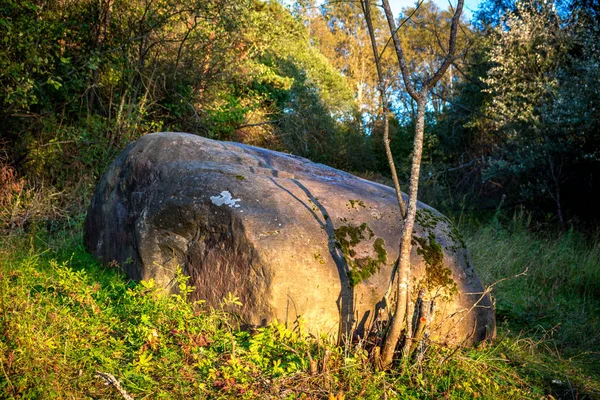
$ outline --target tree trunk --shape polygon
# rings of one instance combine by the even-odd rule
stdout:
[[[398,345],[401,333],[406,324],[406,350],[409,350],[412,339],[412,316],[414,305],[411,300],[410,276],[411,272],[410,260],[412,235],[417,211],[417,196],[423,145],[424,127],[424,120],[428,93],[443,76],[455,58],[457,28],[460,21],[464,0],[458,0],[457,6],[451,22],[448,52],[443,62],[434,74],[424,80],[420,91],[416,90],[411,80],[411,74],[409,70],[395,24],[395,20],[388,0],[382,0],[383,9],[387,20],[405,87],[408,93],[417,103],[416,121],[407,215],[403,223],[398,264],[397,299],[394,313],[389,324],[389,329],[386,335],[381,364],[385,368],[391,367],[395,350]],[[362,6],[368,9],[366,0]],[[405,360],[409,351],[405,351]],[[378,60],[377,52],[374,59]]]
[[[409,304],[409,296],[411,295],[410,280],[410,256],[412,247],[411,243],[417,208],[417,198],[424,134],[424,123],[427,91],[420,93],[417,102],[417,115],[412,163],[407,216],[403,225],[400,249],[399,274],[397,288],[398,296],[394,313],[386,339],[382,355],[382,364],[385,368],[389,368],[392,364],[394,353],[400,337],[401,332],[404,326],[405,318],[413,318],[409,315],[406,315]]]

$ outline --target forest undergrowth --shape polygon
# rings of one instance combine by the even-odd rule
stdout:
[[[498,339],[481,347],[453,350],[430,346],[423,361],[390,373],[375,372],[363,342],[336,346],[324,338],[316,338],[304,333],[301,324],[292,326],[276,323],[252,333],[237,329],[235,316],[202,304],[186,302],[186,296],[191,290],[184,275],[179,276],[180,295],[166,295],[150,281],[137,283],[128,280],[115,268],[101,266],[82,246],[82,216],[60,225],[33,224],[25,231],[2,236],[0,243],[0,398],[124,398],[124,394],[137,398],[195,398],[418,399],[441,398],[464,399],[591,399],[600,398],[600,242],[571,232],[550,236],[531,233],[527,217],[502,218],[499,214],[486,223],[458,219],[478,271],[486,286],[528,270],[526,275],[503,281],[494,287],[498,324]],[[223,299],[223,304],[239,304],[233,295]],[[120,392],[113,382],[119,381]]]

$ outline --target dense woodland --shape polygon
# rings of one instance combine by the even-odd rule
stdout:
[[[134,138],[152,131],[185,131],[217,139],[238,141],[297,154],[329,165],[373,177],[390,175],[382,140],[382,106],[377,90],[377,74],[360,3],[301,1],[287,7],[275,1],[69,1],[5,0],[0,9],[0,93],[2,205],[12,209],[11,224],[22,225],[34,215],[23,205],[37,195],[38,213],[61,212],[75,200],[81,202],[115,154]],[[599,216],[594,200],[600,155],[599,100],[599,3],[593,0],[553,1],[484,1],[470,23],[464,17],[458,37],[460,56],[434,91],[427,108],[422,198],[444,209],[525,209],[542,222],[556,226],[589,228]],[[390,105],[391,145],[402,182],[407,180],[415,110],[414,102],[404,91],[381,8],[374,7],[373,16]],[[402,11],[400,34],[417,84],[443,57],[451,10],[442,10],[430,1]],[[15,198],[22,203],[15,211]]]
[[[427,105],[419,198],[448,214],[461,229],[483,283],[493,291],[498,323],[498,339],[478,348],[451,350],[433,346],[419,362],[384,373],[377,371],[362,343],[331,344],[276,323],[253,333],[238,330],[227,312],[185,302],[191,290],[184,275],[179,277],[181,293],[164,297],[152,282],[130,283],[115,269],[102,267],[82,246],[82,223],[93,189],[110,162],[128,143],[151,131],[183,131],[215,139],[242,142],[297,155],[391,185],[383,137],[387,118],[393,156],[403,189],[409,180],[417,107],[405,88],[380,1],[370,3],[383,80],[380,84],[361,1],[194,0],[0,0],[0,398],[125,398],[111,379],[117,379],[134,398],[389,398],[600,399],[600,272],[599,209],[596,200],[600,159],[600,0],[483,0],[470,20],[463,16],[457,38],[457,57],[431,93]],[[448,32],[454,11],[422,0],[398,14],[396,24],[417,91],[448,54]],[[222,304],[237,304],[232,296]]]

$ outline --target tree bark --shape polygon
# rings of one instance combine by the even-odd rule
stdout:
[[[389,368],[392,364],[394,353],[400,337],[401,332],[404,326],[405,318],[411,318],[406,312],[409,305],[410,287],[410,256],[412,247],[411,243],[417,208],[417,204],[418,182],[419,178],[423,146],[424,126],[427,92],[422,92],[417,101],[417,116],[411,172],[407,216],[403,224],[400,248],[399,273],[397,288],[397,300],[394,315],[386,338],[382,355],[382,363],[385,368]]]
[[[410,282],[411,268],[410,263],[411,243],[417,208],[417,196],[423,145],[424,127],[424,122],[428,93],[442,77],[455,58],[457,29],[462,11],[464,0],[459,0],[451,24],[448,52],[443,62],[432,76],[424,79],[420,91],[417,91],[411,80],[411,74],[408,68],[402,46],[398,36],[393,15],[388,0],[381,0],[391,34],[406,90],[417,103],[417,110],[409,195],[407,215],[403,224],[398,271],[397,298],[395,309],[385,341],[381,361],[384,368],[391,368],[395,351],[403,328],[407,327],[405,336],[408,344],[412,339],[412,317],[411,312],[413,308],[410,299],[411,294]]]

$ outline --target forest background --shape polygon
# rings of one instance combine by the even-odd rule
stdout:
[[[85,305],[129,295],[121,277],[107,277],[81,248],[81,223],[93,189],[107,166],[126,145],[147,132],[184,131],[220,140],[236,141],[291,153],[388,184],[389,171],[383,144],[383,118],[389,118],[391,145],[402,183],[408,180],[416,107],[402,86],[382,11],[373,4],[373,18],[392,114],[384,117],[370,42],[359,1],[292,2],[250,0],[3,0],[0,4],[0,237],[2,327],[0,388],[14,395],[54,384],[44,378],[54,368],[58,394],[77,373],[92,374],[90,360],[106,366],[119,359],[128,390],[145,394],[175,389],[159,380],[171,378],[142,353],[157,344],[146,336],[159,326],[142,319],[147,329],[134,332],[141,342],[116,351],[121,356],[87,355],[80,370],[67,368],[68,337],[62,335],[66,322],[48,310],[53,322],[22,319],[33,292],[64,307],[63,292]],[[529,268],[528,278],[495,287],[502,342],[486,353],[435,354],[454,369],[436,369],[434,375],[418,370],[396,379],[440,398],[451,392],[470,399],[476,392],[486,397],[600,396],[598,353],[600,318],[600,247],[597,230],[600,211],[596,199],[600,159],[600,4],[597,0],[484,0],[470,21],[464,19],[458,34],[460,56],[434,90],[427,108],[420,199],[451,215],[463,229],[482,278],[488,285]],[[416,85],[442,60],[452,12],[429,1],[402,10],[400,34]],[[396,385],[366,370],[336,378],[330,389],[362,394],[365,378],[380,395]],[[186,308],[172,316],[155,303],[144,303],[148,315],[187,319]],[[117,317],[129,322],[139,305],[118,299]],[[43,351],[19,341],[56,328],[56,333],[41,340]],[[215,391],[233,388],[219,375],[211,376]],[[64,365],[54,358],[55,344],[64,339]],[[216,331],[213,342],[239,334]],[[267,362],[270,377],[286,375]],[[454,374],[472,384],[465,386],[447,379]],[[495,372],[482,380],[477,368]],[[85,392],[95,379],[91,374],[81,389]],[[278,346],[275,360],[283,354],[290,349]],[[526,337],[510,335],[523,327]]]
[[[156,131],[184,131],[222,140],[232,140],[297,154],[335,167],[363,174],[389,176],[382,140],[382,109],[377,91],[377,77],[361,7],[354,2],[317,3],[303,0],[286,7],[277,2],[175,1],[6,1],[0,9],[0,122],[3,128],[0,140],[1,202],[12,226],[21,226],[37,214],[68,213],[69,206],[86,204],[89,192],[107,165],[126,144],[145,133]],[[593,228],[600,214],[595,202],[600,143],[599,78],[599,3],[592,0],[518,2],[491,0],[482,3],[470,22],[463,20],[458,40],[462,55],[434,91],[427,113],[422,199],[444,210],[493,210],[501,204],[506,210],[524,209],[538,221],[552,226]],[[415,106],[401,85],[382,12],[375,6],[374,19],[391,107],[391,145],[402,180],[407,180]],[[416,82],[438,63],[444,49],[443,31],[448,28],[451,12],[426,1],[400,31]],[[412,14],[414,7],[404,9],[400,19]]]

